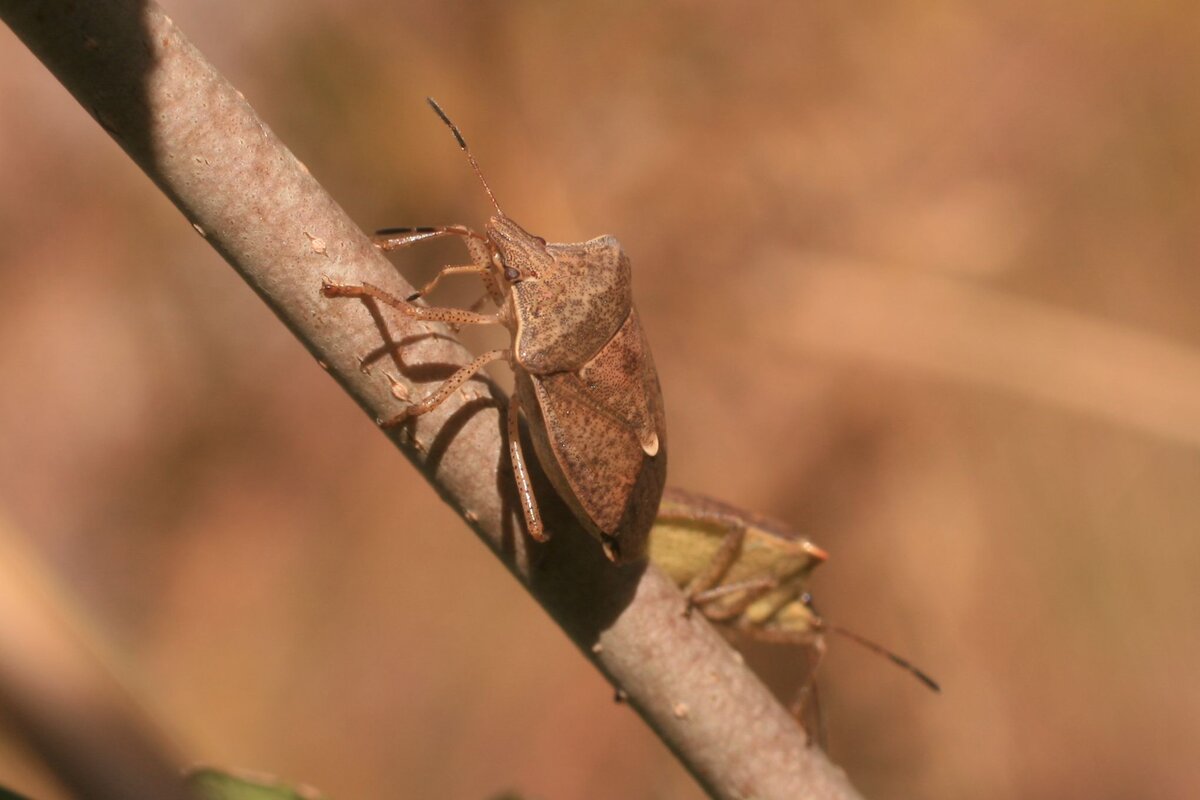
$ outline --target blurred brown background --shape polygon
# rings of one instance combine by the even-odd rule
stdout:
[[[835,640],[821,674],[833,756],[869,798],[1193,798],[1200,789],[1200,539],[1200,270],[1200,14],[1190,2],[1095,4],[763,4],[255,2],[169,0],[166,9],[362,226],[484,221],[491,209],[451,139],[422,101],[435,95],[463,129],[507,213],[535,232],[562,242],[613,232],[634,258],[637,301],[653,343],[670,414],[671,482],[788,519],[832,553],[814,588],[824,614],[898,649],[944,682],[940,698],[855,646]],[[0,30],[0,342],[0,505],[75,593],[125,663],[127,677],[182,750],[202,762],[253,767],[316,785],[339,800],[409,797],[484,798],[509,787],[545,800],[699,798],[695,785],[475,539],[170,205],[6,29]],[[50,800],[64,796],[0,719],[0,782]],[[458,252],[435,244],[396,259],[418,281]],[[766,671],[781,684],[799,668],[800,653],[773,649]],[[464,280],[439,299],[472,300]]]

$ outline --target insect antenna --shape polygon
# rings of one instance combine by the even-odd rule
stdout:
[[[492,191],[488,185],[476,160],[470,151],[466,142],[458,128],[436,101],[431,97],[427,97],[427,102],[441,119],[449,128],[453,134],[458,144],[465,154],[475,173],[481,182],[493,205],[501,216],[504,216]]]
[[[923,671],[899,655],[877,643],[863,636],[845,628],[823,621],[823,627],[831,632],[836,633],[857,643],[861,646],[887,659],[908,672],[932,691],[940,693],[941,689],[939,684]]]

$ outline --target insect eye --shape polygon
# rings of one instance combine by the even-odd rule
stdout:
[[[534,238],[538,243],[539,245],[544,247],[547,245],[547,241],[543,238],[535,235]]]
[[[511,282],[516,281],[520,276],[520,272],[514,268],[510,267],[505,267],[504,274],[505,279]]]

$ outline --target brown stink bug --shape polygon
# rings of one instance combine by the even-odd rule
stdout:
[[[520,443],[518,420],[524,410],[538,460],[557,491],[587,530],[599,539],[611,561],[622,562],[642,559],[666,480],[666,439],[662,396],[648,344],[632,301],[630,260],[615,238],[605,235],[583,243],[558,244],[530,234],[503,213],[457,127],[431,98],[428,103],[451,130],[496,209],[483,234],[460,225],[380,230],[373,239],[382,250],[398,249],[425,240],[449,236],[462,238],[473,264],[445,267],[424,289],[402,300],[372,285],[345,286],[326,281],[321,290],[326,297],[373,298],[415,319],[455,324],[501,324],[511,332],[511,348],[488,351],[458,371],[427,396],[382,424],[389,427],[436,408],[488,363],[504,358],[515,373],[515,391],[507,412],[508,445],[521,506],[530,535],[541,541],[547,539]],[[429,293],[443,276],[463,273],[478,274],[497,312],[416,306],[411,302]]]

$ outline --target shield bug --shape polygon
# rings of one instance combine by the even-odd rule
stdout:
[[[551,243],[530,233],[504,214],[459,130],[432,98],[429,103],[453,134],[496,210],[482,234],[461,225],[381,230],[373,240],[385,252],[439,237],[458,237],[466,245],[472,264],[446,267],[423,289],[402,300],[370,284],[351,286],[325,282],[321,292],[327,297],[372,298],[418,320],[463,324],[501,324],[511,333],[511,347],[486,352],[382,425],[392,426],[436,408],[489,362],[506,360],[514,372],[516,386],[507,411],[508,446],[521,506],[530,536],[547,539],[519,437],[518,416],[524,412],[537,459],[556,490],[588,531],[599,539],[611,561],[626,562],[644,558],[646,542],[665,485],[666,439],[662,394],[647,341],[632,301],[630,260],[616,239],[608,235],[573,244]],[[430,292],[443,277],[453,274],[478,275],[497,312],[418,306],[413,302]],[[405,399],[406,392],[396,384],[396,394]]]
[[[935,692],[941,690],[936,682],[910,662],[865,637],[824,620],[815,610],[807,587],[812,571],[827,559],[827,553],[781,522],[739,509],[716,500],[670,487],[666,490],[650,537],[649,558],[685,592],[689,610],[698,609],[712,622],[760,641],[801,645],[810,653],[809,671],[792,708],[802,721],[810,709],[819,717],[808,701],[813,695],[815,670],[825,650],[824,635],[832,632],[848,638],[894,662]]]

